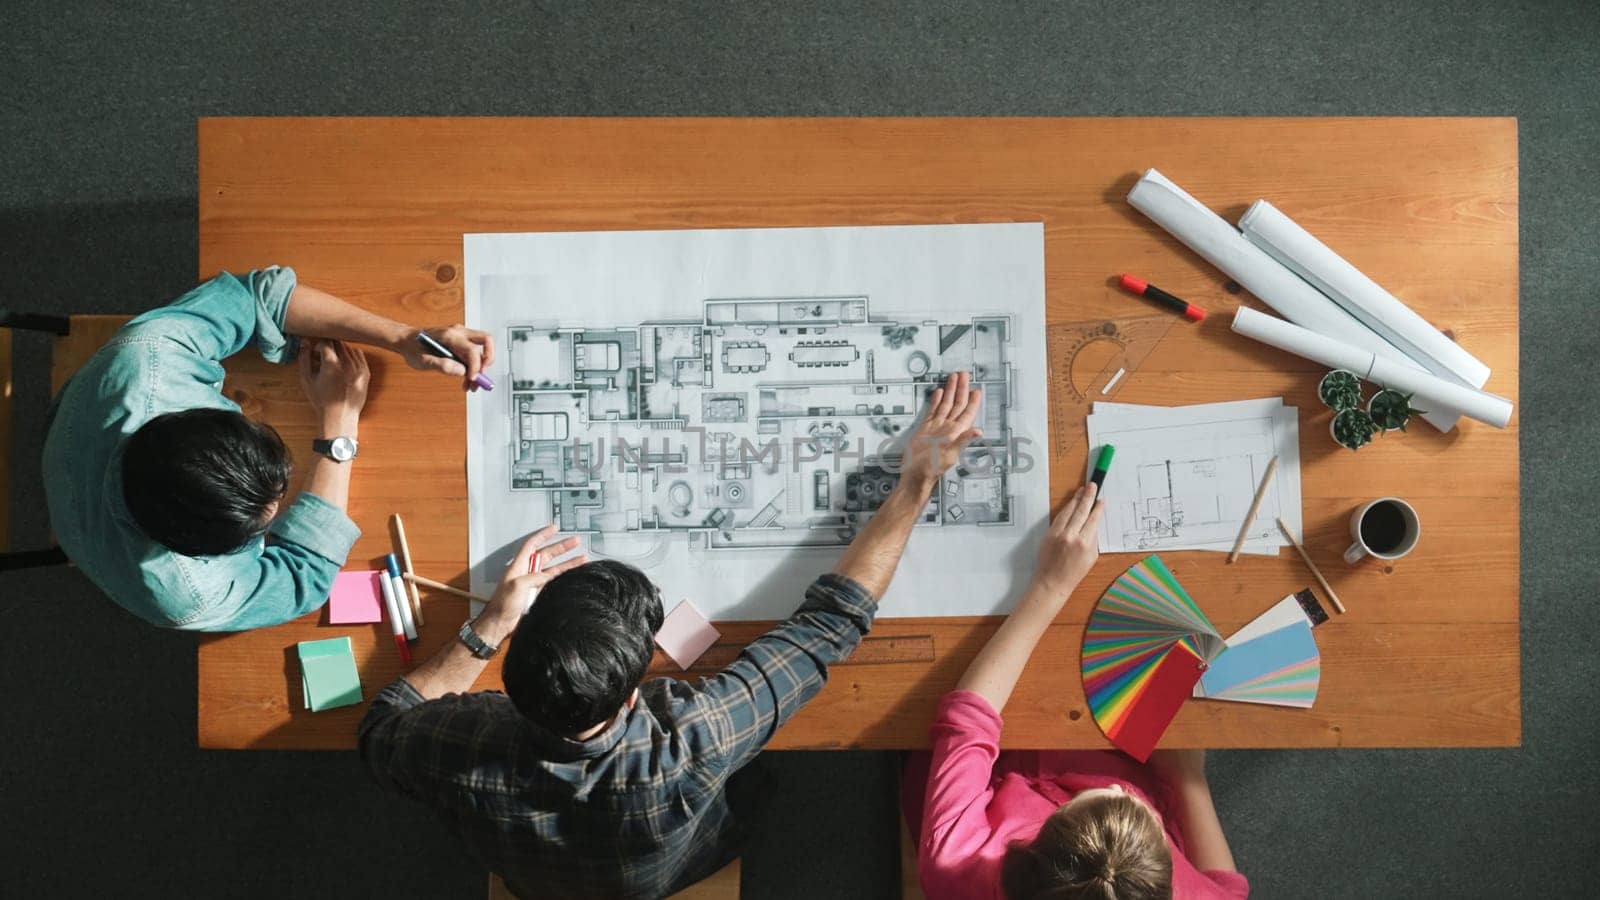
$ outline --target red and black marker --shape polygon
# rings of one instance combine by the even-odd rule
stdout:
[[[1122,274],[1119,279],[1120,285],[1128,291],[1154,300],[1173,309],[1191,321],[1198,322],[1204,319],[1207,314],[1204,310],[1131,275]]]

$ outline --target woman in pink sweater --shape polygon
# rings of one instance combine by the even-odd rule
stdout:
[[[1092,484],[1079,488],[1050,526],[1041,549],[1036,575],[1015,609],[968,668],[955,690],[941,699],[931,731],[932,751],[911,756],[903,778],[903,803],[910,828],[918,837],[918,864],[922,887],[930,899],[964,898],[1035,900],[1247,897],[1249,883],[1237,871],[1213,804],[1204,769],[1204,751],[1158,751],[1145,766],[1111,751],[998,751],[1002,711],[1034,647],[1098,556],[1097,533],[1103,511]]]

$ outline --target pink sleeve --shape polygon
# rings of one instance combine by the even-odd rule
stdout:
[[[954,691],[941,698],[930,732],[932,746],[929,772],[926,784],[919,849],[919,866],[924,873],[950,869],[970,860],[991,836],[987,815],[1002,719],[982,696],[968,691]]]
[[[1247,900],[1249,893],[1249,883],[1245,876],[1236,871],[1218,870],[1213,870],[1199,873],[1214,884],[1222,896],[1228,898],[1237,898],[1237,900]]]
[[[1222,870],[1198,871],[1188,859],[1175,849],[1173,859],[1172,884],[1172,896],[1197,900],[1247,900],[1249,893],[1249,884],[1245,876],[1236,871]]]

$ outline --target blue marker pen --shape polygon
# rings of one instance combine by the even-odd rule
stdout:
[[[416,640],[418,636],[414,619],[409,603],[409,598],[396,554],[388,553],[385,558],[387,577],[393,588],[405,635],[408,640]]]

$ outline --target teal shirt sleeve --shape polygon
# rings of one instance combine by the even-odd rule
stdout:
[[[122,334],[129,337],[157,336],[207,360],[220,361],[253,344],[267,361],[280,364],[296,358],[299,340],[285,333],[285,314],[298,281],[293,268],[273,266],[238,275],[224,273],[200,285],[176,301],[133,319]]]
[[[278,624],[312,612],[325,604],[335,577],[361,531],[338,507],[315,495],[300,492],[286,511],[270,525],[266,542],[254,542],[239,553],[206,562],[207,567],[220,566],[220,570],[196,579],[192,570],[184,574],[191,584],[204,579],[215,586],[196,617],[180,626],[188,630],[235,631]],[[180,557],[193,568],[196,561]]]

